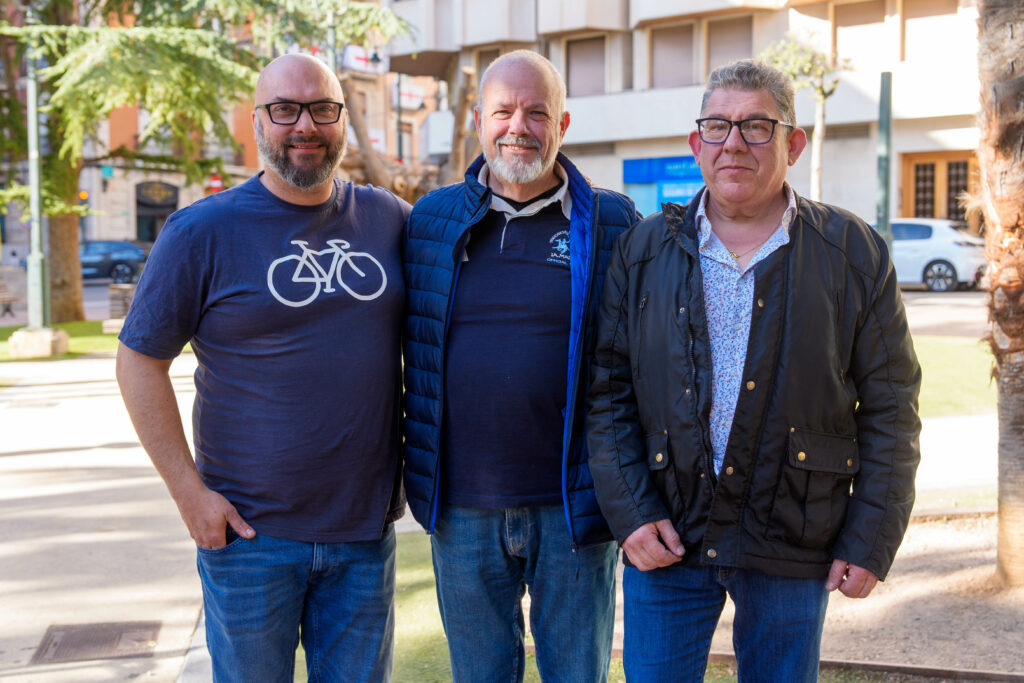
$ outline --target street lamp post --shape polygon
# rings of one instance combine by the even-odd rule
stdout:
[[[30,193],[30,253],[28,259],[28,318],[30,331],[50,327],[50,318],[48,264],[43,250],[41,208],[38,97],[38,84],[36,72],[37,44],[35,38],[31,38],[29,48],[26,53],[26,82],[28,157],[28,174]],[[25,6],[26,14],[26,24],[34,25],[39,23],[35,7],[28,2]]]
[[[892,253],[892,233],[890,223],[890,181],[892,150],[892,72],[881,72],[879,107],[879,121],[877,151],[877,179],[876,224],[878,230],[885,240],[888,246],[890,254]]]
[[[28,259],[27,295],[28,301],[28,327],[17,331],[9,338],[8,351],[11,356],[22,358],[45,357],[62,354],[68,352],[68,334],[62,330],[51,328],[48,264],[43,248],[41,208],[41,187],[37,75],[36,70],[37,40],[32,36],[26,55],[26,84],[28,156],[30,232],[30,251]],[[23,3],[27,25],[39,25],[39,19],[35,5],[30,1]]]

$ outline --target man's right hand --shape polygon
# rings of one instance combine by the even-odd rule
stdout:
[[[623,543],[622,547],[630,561],[636,568],[642,571],[646,571],[675,564],[681,560],[685,552],[679,536],[668,518],[657,521],[645,524],[631,533]]]
[[[226,546],[226,529],[229,525],[241,538],[252,539],[255,535],[255,531],[240,515],[232,504],[223,495],[204,487],[178,503],[179,511],[193,539],[200,548],[215,549]]]

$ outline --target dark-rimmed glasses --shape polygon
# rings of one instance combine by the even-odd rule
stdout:
[[[255,109],[265,109],[272,123],[280,125],[292,125],[298,122],[304,108],[308,111],[313,122],[317,124],[334,124],[339,120],[344,105],[340,102],[325,100],[304,103],[300,102],[282,101],[256,105]]]
[[[719,118],[704,118],[696,120],[700,139],[704,142],[710,144],[723,144],[731,133],[733,126],[737,127],[744,142],[749,145],[764,145],[772,140],[776,126],[781,125],[793,128],[791,124],[784,123],[775,119],[765,118],[752,118],[736,121]]]

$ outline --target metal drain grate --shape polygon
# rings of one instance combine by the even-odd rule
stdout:
[[[30,663],[37,664],[67,662],[100,659],[152,656],[162,622],[156,621],[141,621],[71,625],[53,625],[48,628]]]

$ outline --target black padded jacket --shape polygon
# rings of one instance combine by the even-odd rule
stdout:
[[[695,223],[699,195],[686,206],[668,204],[619,238],[609,267],[601,308],[587,419],[590,465],[601,510],[620,543],[643,524],[668,517],[684,541],[686,564],[750,568],[777,575],[810,578],[826,576],[833,559],[840,558],[884,578],[905,532],[914,498],[914,478],[919,458],[917,401],[921,377],[894,271],[883,239],[849,212],[800,198],[787,243],[755,266],[755,288],[749,343],[740,393],[720,475],[714,473],[708,425],[712,396],[712,364]]]

